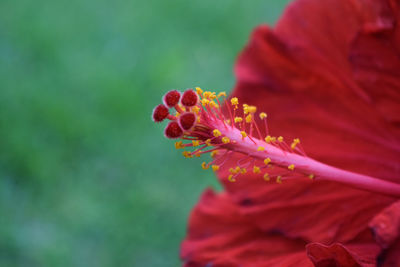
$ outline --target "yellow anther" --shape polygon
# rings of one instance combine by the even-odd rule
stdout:
[[[231,174],[237,174],[238,172],[236,169],[230,168],[229,171]]]
[[[218,137],[222,135],[220,131],[218,129],[214,129],[213,131],[213,135],[214,137]]]
[[[270,143],[272,141],[272,137],[269,135],[268,134],[265,138],[265,142],[268,143]]]
[[[203,106],[205,106],[209,104],[211,102],[209,100],[204,98],[204,99],[201,100]]]
[[[222,96],[226,97],[226,93],[224,92],[220,92],[217,97],[218,97],[218,98]]]
[[[217,108],[218,108],[218,106],[214,101],[210,101],[209,105],[212,107]]]
[[[243,121],[243,118],[241,117],[235,117],[234,120],[235,123],[239,123]]]
[[[243,138],[247,137],[247,133],[244,131],[239,132],[241,133],[242,137]]]
[[[200,141],[198,140],[194,140],[192,141],[193,147],[199,146],[200,145]]]
[[[175,142],[175,148],[178,149],[184,148],[182,141],[177,141],[179,142]]]
[[[210,166],[205,163],[207,162],[203,162],[201,165],[204,170],[208,169],[209,167]]]
[[[241,174],[243,174],[247,173],[247,169],[246,168],[242,168],[240,171]]]
[[[184,151],[183,150],[182,155],[187,158],[191,158],[194,156],[188,151]]]
[[[265,173],[263,177],[265,181],[270,181],[270,178],[268,173]]]
[[[283,142],[284,138],[281,136],[280,136],[276,139],[280,142]]]
[[[197,94],[201,95],[203,92],[203,91],[200,87],[196,87],[195,89],[197,93]]]
[[[271,159],[270,158],[266,158],[265,160],[264,158],[264,164],[267,165],[271,162]]]
[[[222,140],[223,143],[226,144],[230,142],[230,139],[227,137],[223,137]]]
[[[197,122],[200,123],[201,122],[201,118],[199,117],[197,117]]]
[[[254,166],[253,169],[253,173],[257,174],[260,173],[260,168],[258,166]]]
[[[230,100],[232,105],[236,106],[240,103],[239,102],[237,97],[235,97]]]
[[[219,170],[219,165],[213,165],[211,166],[213,171],[215,171]]]
[[[291,145],[291,149],[295,150],[294,149],[296,148],[297,144],[301,143],[300,142],[300,139],[299,138],[295,138],[292,143]]]
[[[265,112],[261,112],[259,115],[260,119],[264,119],[267,118],[267,114]]]
[[[248,106],[248,112],[253,114],[256,113],[257,108],[255,107],[257,106]]]
[[[228,176],[228,180],[231,182],[235,182],[236,181],[235,177],[234,179],[232,174]]]
[[[276,142],[277,138],[275,137],[271,137],[271,142]]]
[[[207,146],[211,146],[211,139],[206,139],[205,142],[206,145],[207,143]]]
[[[198,106],[194,106],[193,108],[192,106],[192,111],[196,113],[197,115],[199,113],[200,109]]]
[[[217,98],[216,93],[214,92],[212,92],[209,97],[211,100],[212,98],[212,100]]]
[[[276,181],[277,183],[281,184],[282,182],[282,176],[277,176]]]
[[[250,113],[248,116],[247,115],[245,119],[247,123],[251,123],[252,121],[252,116]]]
[[[296,165],[292,164],[288,166],[288,169],[292,171],[294,170],[295,166]]]
[[[257,151],[263,151],[266,149],[264,147],[260,146],[257,148]]]
[[[248,104],[244,104],[242,105],[243,107],[243,111],[245,115],[249,113],[248,107],[250,106]]]
[[[176,117],[179,117],[180,115],[179,111],[178,113],[177,111],[175,114]]]
[[[310,174],[308,177],[311,179],[314,179],[315,178],[314,174]]]
[[[211,94],[213,94],[209,91],[205,91],[203,94],[203,96],[205,99],[209,99]]]
[[[210,155],[212,156],[210,157],[214,157],[219,153],[217,151],[212,151]]]

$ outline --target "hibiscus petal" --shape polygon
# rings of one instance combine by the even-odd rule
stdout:
[[[386,90],[371,85],[367,88],[364,84],[354,78],[354,72],[372,68],[357,63],[367,54],[365,48],[358,43],[361,35],[383,44],[394,45],[393,38],[396,16],[386,1],[333,1],[301,0],[294,3],[279,22],[276,31],[263,26],[255,30],[249,44],[239,58],[236,68],[238,83],[233,94],[246,103],[254,105],[270,114],[268,123],[273,134],[282,135],[288,139],[299,137],[309,156],[334,166],[400,183],[400,137],[395,117],[399,115],[400,98],[394,97],[393,90],[400,92],[397,86],[400,76],[389,76],[397,81],[390,84],[383,82],[374,85],[387,84]],[[239,183],[225,183],[226,188],[238,203],[248,203],[240,206],[241,213],[247,215],[264,230],[280,229],[290,236],[300,236],[310,241],[330,242],[335,241],[348,242],[367,229],[368,222],[376,214],[395,199],[328,182],[315,182],[311,184],[300,180],[287,182],[281,185],[263,186],[261,177],[248,176]],[[391,69],[399,63],[398,56],[393,56],[393,60],[374,61],[370,64],[381,65],[380,72],[375,72],[376,81],[384,81],[383,70]],[[394,103],[382,113],[380,109],[382,98]],[[395,46],[389,53],[399,52],[399,46]],[[220,172],[220,177],[225,181],[227,173]],[[373,56],[378,57],[381,50],[373,51]]]
[[[376,257],[380,249],[374,244],[355,244],[346,246],[346,247],[341,244],[337,243],[330,246],[326,246],[318,243],[313,243],[306,246],[307,252],[308,255],[316,267],[327,267],[331,266],[350,267],[371,267],[376,266]]]
[[[377,242],[384,250],[379,257],[379,260],[382,266],[395,266],[400,263],[400,201],[397,201],[377,215],[373,218],[369,225],[374,234],[374,236]]]
[[[244,216],[239,213],[236,206],[232,203],[227,194],[216,194],[211,189],[207,189],[203,194],[199,202],[192,212],[190,217],[188,235],[182,244],[181,252],[181,256],[184,261],[186,266],[281,266],[313,266],[304,252],[305,242],[298,239],[288,239],[278,233],[260,231],[256,226],[255,228],[249,220]]]
[[[236,182],[232,183],[223,178],[224,186],[238,207],[239,212],[264,231],[276,231],[283,232],[287,236],[295,238],[301,238],[309,242],[319,242],[330,243],[334,241],[345,242],[352,240],[365,230],[370,219],[377,213],[392,199],[388,197],[377,197],[372,201],[366,201],[371,197],[370,193],[327,182],[312,181],[308,179],[298,180],[288,180],[280,184],[265,182],[261,175],[249,174],[244,177],[238,177]],[[227,177],[227,173],[220,173],[220,177]]]

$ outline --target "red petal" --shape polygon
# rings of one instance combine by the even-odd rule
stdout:
[[[230,200],[228,195],[224,194],[217,195],[210,189],[204,193],[199,202],[192,212],[189,223],[188,235],[182,245],[181,256],[185,263],[185,266],[205,266],[209,264],[213,266],[313,266],[304,253],[305,242],[300,240],[290,240],[277,233],[261,231],[256,227],[244,216],[239,213],[236,207]]]
[[[373,232],[375,238],[377,242],[384,250],[379,257],[379,260],[382,266],[399,266],[395,263],[400,264],[400,201],[398,201],[393,204],[380,213],[371,221],[369,225]]]
[[[270,114],[268,123],[273,134],[282,135],[288,139],[299,137],[308,155],[328,164],[400,183],[400,134],[398,117],[400,113],[400,83],[399,38],[395,13],[399,9],[393,2],[391,7],[386,1],[301,0],[294,3],[287,11],[274,31],[262,25],[253,34],[249,44],[240,57],[236,69],[238,84],[233,95],[238,97],[242,102],[258,106],[259,110]],[[370,219],[395,199],[349,188],[340,184],[297,181],[288,182],[281,185],[263,186],[261,177],[250,177],[243,179],[242,183],[229,184],[227,190],[233,195],[238,203],[248,203],[240,208],[242,213],[247,215],[263,229],[279,229],[292,236],[299,236],[314,241],[335,241],[348,242],[365,230]],[[375,60],[365,60],[369,55]],[[384,45],[391,49],[382,49]]]
[[[372,230],[378,243],[384,248],[388,248],[396,239],[400,238],[400,201],[397,201],[377,215],[369,224],[369,226]]]
[[[283,233],[287,236],[294,238],[302,238],[309,242],[322,242],[326,243],[337,242],[347,242],[352,240],[367,229],[367,225],[373,216],[382,210],[382,207],[393,199],[388,197],[377,197],[372,201],[368,201],[371,196],[370,193],[327,182],[312,181],[308,179],[300,180],[288,180],[280,184],[264,182],[262,175],[248,174],[244,177],[238,176],[235,183],[228,182],[224,179],[224,185],[227,191],[238,206],[238,210],[261,229],[265,231],[275,230]],[[229,173],[219,173],[220,177],[226,177]]]
[[[376,266],[376,257],[379,251],[379,249],[376,245],[372,244],[357,244],[346,246],[346,247],[341,244],[337,243],[330,246],[326,246],[318,243],[313,243],[306,246],[308,256],[312,261],[316,267],[328,267],[332,266],[349,267],[371,267]]]

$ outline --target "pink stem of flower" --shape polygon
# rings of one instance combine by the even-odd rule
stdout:
[[[268,144],[261,140],[252,138],[251,140],[248,138],[242,139],[239,129],[232,128],[222,133],[231,139],[231,144],[220,146],[232,151],[250,155],[254,158],[261,160],[263,160],[268,157],[271,159],[272,163],[286,167],[292,164],[295,164],[295,171],[302,173],[306,175],[313,174],[315,179],[322,180],[333,181],[346,184],[356,188],[393,196],[400,197],[400,184],[377,178],[345,170],[325,164],[308,157],[294,153],[286,152],[278,147]],[[265,147],[265,151],[257,151],[257,146],[261,146]]]

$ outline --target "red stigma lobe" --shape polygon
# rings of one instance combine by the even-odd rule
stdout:
[[[164,120],[164,119],[168,117],[169,113],[169,111],[167,107],[162,104],[161,104],[157,106],[156,106],[153,111],[152,117],[154,122],[160,122]]]
[[[191,89],[189,89],[184,92],[181,100],[181,104],[186,107],[192,107],[198,104],[199,98],[196,92]]]
[[[166,106],[170,108],[173,107],[178,104],[181,96],[181,94],[180,92],[176,90],[173,90],[166,93],[163,98],[163,101]]]
[[[174,139],[181,137],[182,137],[183,133],[183,132],[178,123],[174,121],[173,121],[169,123],[165,129],[165,135],[167,138]]]
[[[187,112],[179,116],[179,124],[182,129],[186,131],[190,130],[195,124],[196,120],[196,117],[194,113],[190,112]]]

